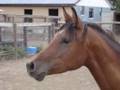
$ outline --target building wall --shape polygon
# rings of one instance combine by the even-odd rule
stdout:
[[[94,10],[94,17],[93,18],[89,18],[89,8],[91,7],[85,7],[84,14],[85,15],[81,15],[81,9],[83,8],[79,7],[76,7],[77,12],[79,16],[83,21],[90,22],[100,22],[102,20],[102,16],[101,11],[103,13],[109,10],[104,8],[103,9],[99,8],[93,8]]]
[[[102,22],[113,22],[114,20],[114,11],[109,10],[105,10],[104,12],[103,10],[102,17]],[[112,24],[104,24],[101,26],[107,30],[111,30],[112,32],[113,26]]]
[[[24,15],[24,9],[32,9],[33,11],[33,15],[46,16],[46,17],[49,16],[48,11],[49,8],[58,8],[59,10],[59,18],[60,16],[63,20],[64,14],[63,16],[63,11],[61,7],[24,7],[26,6],[22,7],[7,7],[3,6],[5,7],[0,7],[0,9],[3,9],[5,11],[2,13],[17,15]],[[81,14],[81,7],[75,7],[79,16],[83,21],[92,22],[100,22],[102,19],[102,21],[107,18],[104,18],[104,14],[107,12],[108,13],[111,11],[107,9],[102,9],[102,16],[100,15],[101,11],[101,8],[94,8],[94,18],[89,18],[89,7],[85,7],[85,11],[83,12],[86,14],[82,15]],[[71,12],[70,8],[68,7],[66,7],[66,11],[72,15]]]
[[[6,6],[8,7],[3,6],[5,7],[0,7],[0,9],[4,10],[3,14],[4,12],[6,14],[19,15],[24,15],[24,9],[32,9],[33,11],[33,15],[46,16],[46,17],[49,16],[48,10],[51,8],[58,8],[59,16],[60,17],[63,19],[64,18],[63,11],[61,7],[10,7]],[[66,7],[66,11],[71,14],[71,11],[69,7]]]

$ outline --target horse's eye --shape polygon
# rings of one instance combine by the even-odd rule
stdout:
[[[68,44],[70,41],[69,39],[65,39],[65,37],[62,41],[62,43]]]

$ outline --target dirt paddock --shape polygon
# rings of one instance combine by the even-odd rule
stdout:
[[[26,71],[26,67],[25,66],[26,62],[29,62],[29,59],[24,59],[22,60],[18,60],[0,61],[0,90],[100,90],[95,81],[89,72],[85,67],[83,67],[77,70],[57,75],[48,76],[43,80],[45,81],[39,82],[28,76],[28,75]]]

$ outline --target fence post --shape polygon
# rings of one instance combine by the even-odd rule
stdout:
[[[49,26],[48,29],[48,44],[50,42],[51,38],[51,26]]]
[[[17,32],[17,24],[13,22],[13,30],[14,36],[13,34],[14,39],[14,43],[15,51],[15,57],[17,60],[17,34],[16,36]]]
[[[2,42],[2,28],[0,26],[0,42]]]
[[[23,36],[24,44],[24,48],[27,48],[27,27],[23,27]]]
[[[54,36],[55,32],[55,24],[53,22],[51,26],[49,26],[48,33],[48,43],[51,41]]]

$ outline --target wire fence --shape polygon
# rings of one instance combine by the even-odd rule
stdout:
[[[53,36],[55,32],[56,23],[61,19],[60,17],[52,16],[44,17],[46,16],[41,16],[33,15],[35,16],[29,15],[16,15],[0,14],[0,60],[5,58],[10,59],[17,59],[17,58],[26,56],[26,48],[31,47],[36,47],[38,48],[38,52],[41,48],[43,48],[49,43]]]
[[[0,60],[5,59],[16,59],[24,57],[27,55],[26,50],[26,48],[31,47],[37,47],[37,52],[41,50],[43,48],[48,45],[48,44],[53,37],[58,28],[63,24],[65,23],[63,21],[62,23],[59,17],[46,17],[30,16],[21,16],[17,17],[9,16],[9,18],[5,19],[5,15],[3,20],[3,17],[0,22]],[[101,25],[108,34],[112,37],[119,42],[120,42],[120,37],[119,39],[120,33],[120,22],[95,22],[100,25]],[[32,18],[34,21],[30,22],[23,22],[23,20],[26,18]],[[39,22],[35,21],[35,19],[37,20],[37,18],[39,18]],[[18,21],[21,19],[22,21]],[[43,20],[43,21],[40,20],[44,19]],[[20,19],[18,19],[19,17]]]
[[[8,52],[11,53],[12,53],[13,56],[20,57],[16,54],[17,52],[17,51],[21,53],[22,53],[22,51],[20,52],[21,49],[23,49],[23,51],[28,47],[36,47],[40,48],[48,44],[48,43],[52,38],[54,34],[55,31],[54,30],[53,23],[49,23],[43,22],[45,23],[38,23],[40,24],[36,23],[0,23],[0,44],[1,48],[0,52],[7,51],[9,51],[4,49],[9,49],[13,50]],[[1,55],[4,56],[6,56],[2,53]]]

